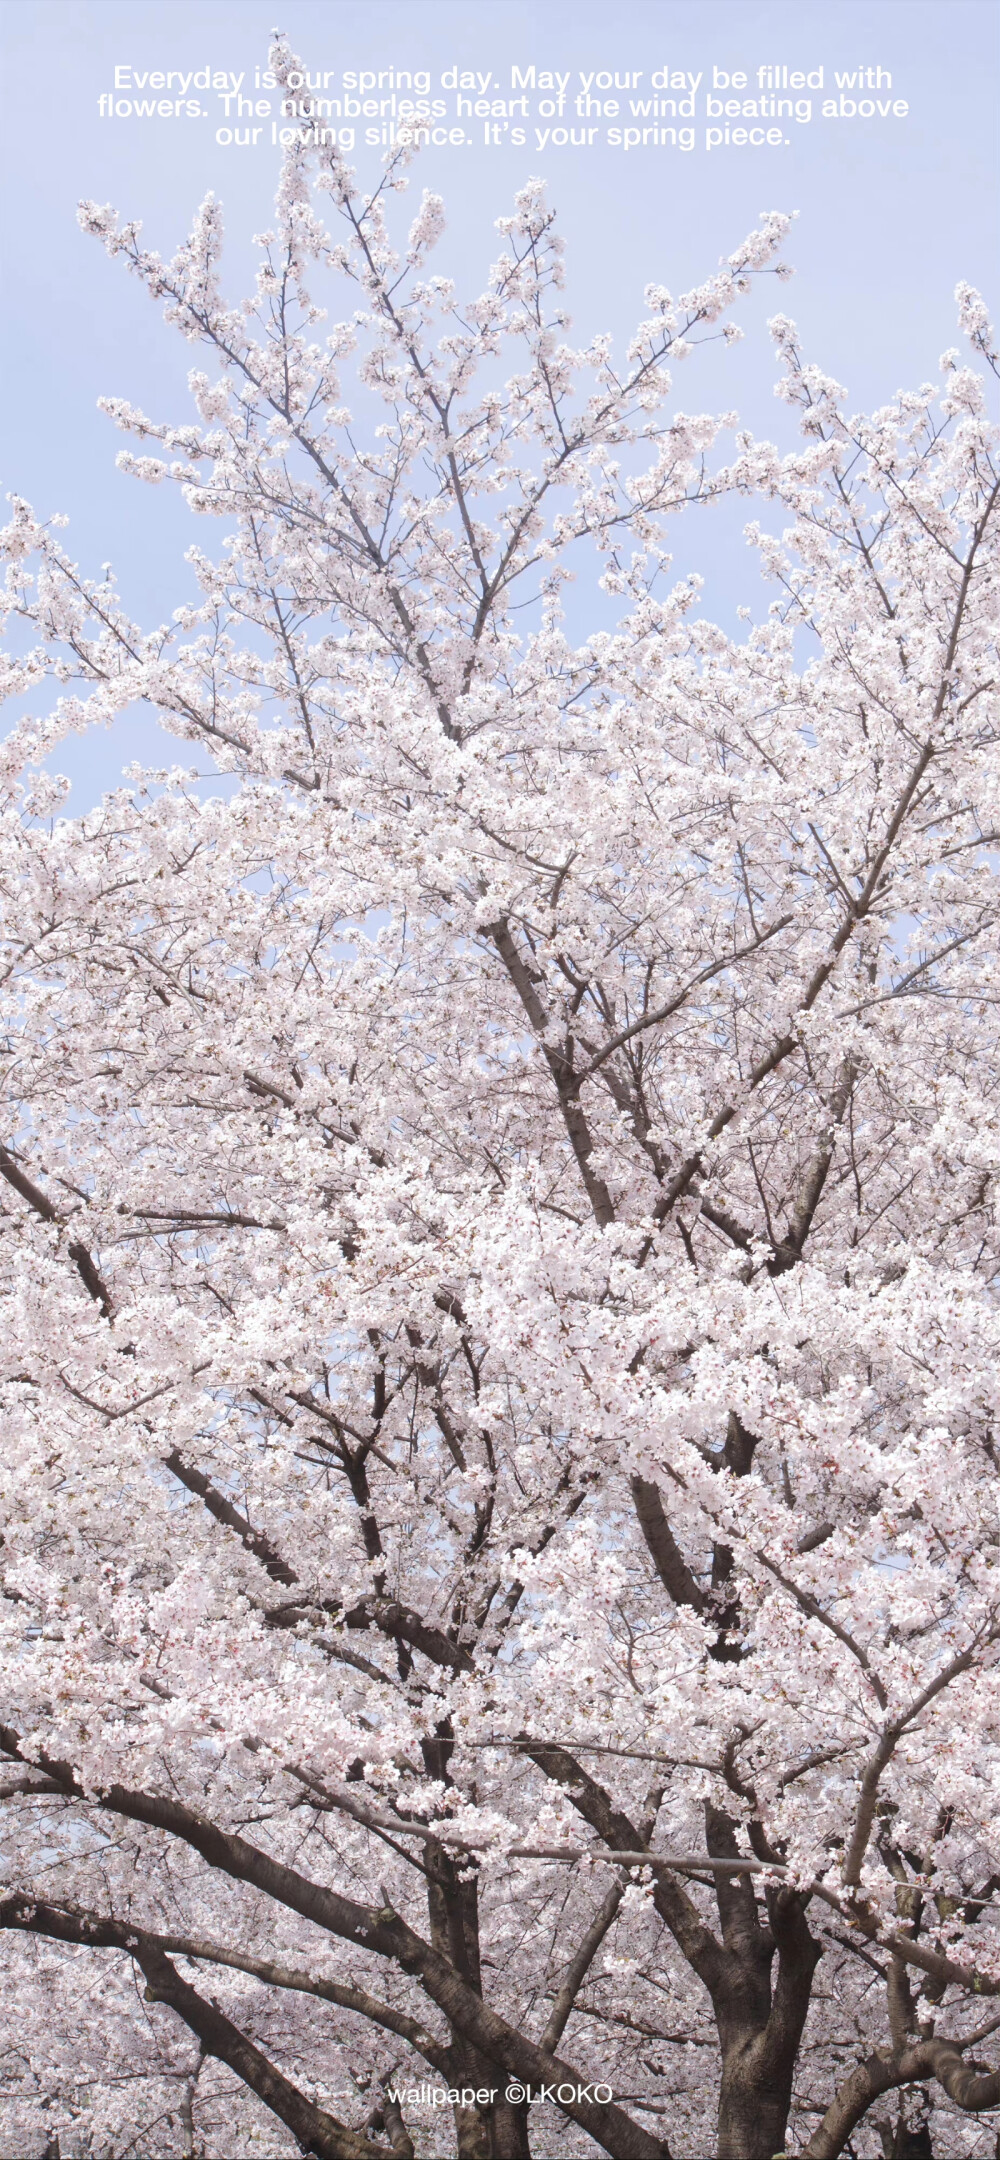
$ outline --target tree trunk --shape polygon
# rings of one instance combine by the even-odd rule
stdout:
[[[720,1872],[716,1879],[716,1898],[722,1923],[725,1960],[711,1990],[722,2056],[722,2069],[718,2121],[718,2160],[770,2160],[783,2152],[795,2070],[819,1949],[807,1926],[802,1899],[795,1893],[776,1888],[765,1893],[768,1924],[763,1926],[751,1880],[745,1876],[727,1877]],[[710,1853],[719,1856],[736,1851],[735,1824],[718,1809],[706,1803],[706,1837]]]
[[[778,2079],[762,2077],[755,2058],[759,2051],[756,2034],[747,2045],[732,2047],[723,2061],[718,2120],[718,2160],[773,2160],[773,2156],[783,2153],[791,2098],[791,2073]]]
[[[453,2105],[458,2160],[530,2160],[527,2106],[504,2099],[508,2074],[453,2031],[450,2053],[452,2087],[461,2091],[493,2091],[496,2100]],[[432,1943],[449,1957],[469,1987],[482,1994],[479,1937],[478,1886],[471,1858],[450,1853],[431,1839],[424,1847],[428,1905]],[[430,1774],[446,1777],[451,1744],[449,1732],[423,1744]]]
[[[469,2106],[453,2105],[457,2160],[530,2160],[527,2106],[509,2102],[503,2097],[508,2075],[491,2061],[466,2045],[456,2044],[453,2050],[452,2084],[459,2090],[492,2091],[498,2095],[494,2101]]]

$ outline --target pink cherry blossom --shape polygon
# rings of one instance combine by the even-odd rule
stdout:
[[[406,154],[364,195],[334,149],[290,149],[253,299],[225,299],[220,206],[209,200],[171,263],[105,207],[80,216],[198,350],[194,423],[164,424],[110,399],[128,472],[180,490],[222,532],[190,554],[200,597],[146,630],[20,497],[3,536],[10,638],[2,685],[21,713],[3,743],[2,1526],[4,2150],[232,2154],[678,2157],[867,2154],[928,2116],[936,2154],[960,2155],[1000,2099],[989,2003],[1000,1991],[1000,1313],[998,1309],[998,448],[978,374],[995,350],[980,296],[958,287],[971,361],[863,416],[775,318],[787,451],[675,404],[671,377],[777,260],[790,220],[774,213],[694,291],[650,287],[629,354],[570,343],[559,238],[540,183],[519,194],[484,292],[468,303],[427,267],[445,224],[437,196],[405,213]],[[206,799],[185,767],[137,774],[76,820],[47,768],[62,741],[140,702],[229,783]],[[770,601],[733,640],[670,569],[670,520],[721,494],[743,496]],[[602,585],[590,635],[571,633],[564,583]]]

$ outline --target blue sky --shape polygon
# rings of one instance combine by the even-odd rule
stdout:
[[[856,405],[881,402],[902,384],[934,377],[939,352],[955,340],[952,288],[961,276],[996,294],[1000,231],[996,110],[1000,71],[995,0],[678,0],[534,0],[280,0],[279,22],[311,68],[489,69],[509,91],[511,67],[562,70],[682,70],[731,72],[770,63],[824,74],[880,66],[911,110],[904,121],[791,123],[787,147],[707,153],[700,138],[694,152],[465,147],[424,153],[416,179],[446,196],[449,226],[437,265],[477,292],[497,246],[492,223],[529,172],[546,176],[568,243],[568,299],[577,333],[607,328],[623,338],[642,311],[642,287],[651,278],[677,289],[705,275],[767,208],[800,212],[787,251],[797,271],[790,287],[767,286],[741,315],[747,341],[677,380],[677,401],[691,409],[738,407],[745,423],[772,437],[782,426],[764,320],[779,307],[797,318],[809,354],[848,385]],[[76,228],[76,199],[89,195],[143,221],[148,242],[172,252],[209,187],[225,203],[233,296],[244,290],[252,258],[249,236],[267,222],[277,151],[228,149],[215,140],[222,108],[195,122],[102,121],[97,100],[114,86],[114,68],[245,71],[264,64],[278,0],[7,0],[0,29],[4,108],[0,266],[4,297],[0,463],[3,485],[71,518],[67,543],[89,571],[112,559],[126,603],[146,625],[167,618],[189,589],[183,554],[195,531],[182,505],[126,479],[113,465],[121,439],[95,406],[100,394],[123,395],[161,419],[188,418],[187,372],[197,355],[162,324],[143,291]],[[80,809],[135,755],[158,763],[171,753],[140,718],[59,755]],[[706,608],[727,620],[738,599],[756,600],[755,571],[738,550],[738,524],[719,521],[708,546]],[[374,175],[378,153],[357,151],[353,162]]]

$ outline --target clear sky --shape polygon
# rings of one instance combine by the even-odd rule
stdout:
[[[88,195],[142,219],[148,242],[171,253],[209,187],[225,204],[234,298],[246,287],[253,235],[267,220],[278,160],[266,126],[255,150],[217,142],[225,115],[216,90],[201,94],[204,117],[146,121],[101,118],[98,99],[115,88],[115,69],[244,72],[249,93],[276,18],[311,70],[428,68],[436,96],[445,70],[492,72],[491,94],[511,95],[511,68],[570,72],[569,100],[579,91],[578,71],[642,72],[637,95],[648,95],[655,70],[700,73],[695,149],[534,146],[486,148],[480,141],[423,154],[414,179],[446,196],[449,228],[437,264],[477,292],[496,249],[493,221],[528,174],[545,175],[567,238],[569,303],[578,334],[605,327],[624,337],[642,311],[642,287],[651,278],[678,289],[707,275],[766,208],[800,212],[786,252],[797,270],[791,286],[766,288],[740,316],[747,342],[677,381],[678,401],[690,409],[737,407],[756,432],[776,435],[783,421],[771,395],[775,369],[762,323],[778,306],[798,320],[808,352],[849,387],[857,405],[882,402],[904,383],[934,378],[939,352],[955,341],[953,286],[966,277],[1000,305],[1000,176],[997,145],[1000,13],[994,0],[511,0],[19,0],[0,0],[4,127],[0,158],[0,272],[4,301],[0,459],[3,486],[72,519],[67,541],[88,571],[112,559],[126,603],[146,625],[165,619],[189,590],[182,552],[195,534],[183,505],[124,478],[113,466],[121,438],[95,408],[99,394],[124,395],[160,419],[189,418],[186,376],[197,355],[165,327],[141,289],[75,226],[76,199]],[[704,139],[712,70],[747,72],[753,96],[758,66],[825,73],[809,122],[786,121],[781,146],[708,151]],[[112,781],[124,758],[170,755],[140,720],[59,755],[79,808]],[[820,118],[823,96],[839,98],[834,73],[881,67],[884,83],[866,95],[907,101],[906,119]],[[721,522],[705,604],[721,618],[756,591]],[[379,153],[359,147],[351,161],[374,176]]]

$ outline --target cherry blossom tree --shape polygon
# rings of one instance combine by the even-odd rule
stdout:
[[[110,570],[91,580],[20,497],[4,535],[14,724],[3,745],[2,1469],[5,2141],[20,2150],[507,2159],[602,2151],[620,2160],[984,2151],[998,2108],[1000,1685],[997,843],[997,450],[979,377],[997,362],[980,298],[958,288],[971,363],[863,418],[774,321],[794,445],[787,453],[672,407],[670,374],[775,263],[788,220],[772,214],[705,284],[677,299],[657,285],[627,357],[567,343],[559,241],[540,185],[520,193],[483,296],[467,305],[427,266],[443,207],[427,193],[403,243],[393,239],[410,146],[366,197],[320,130],[288,152],[252,302],[223,297],[220,210],[210,198],[173,262],[93,204],[81,218],[205,359],[191,379],[199,423],[167,427],[114,400],[126,468],[225,526],[215,551],[191,550],[198,596],[151,633],[130,622]],[[50,762],[68,733],[104,724],[141,700],[227,780],[207,797],[184,769],[141,775],[72,820]],[[761,514],[749,535],[774,597],[737,640],[702,617],[697,580],[670,582],[670,519],[735,493]],[[569,635],[564,589],[599,572],[590,635]]]

